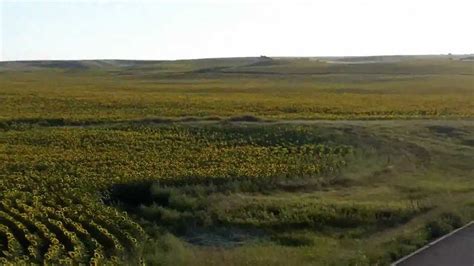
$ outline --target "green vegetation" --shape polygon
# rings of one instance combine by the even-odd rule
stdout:
[[[157,62],[113,61],[55,62],[9,62],[0,64],[0,242],[0,264],[62,264],[233,265],[385,265],[474,218],[474,185],[472,161],[474,157],[473,82],[473,62],[439,57],[371,57],[365,58],[287,59],[252,58]]]
[[[55,119],[69,123],[83,123],[180,117],[211,118],[237,116],[245,114],[267,119],[383,119],[472,117],[474,108],[473,75],[474,61],[450,60],[446,58],[408,58],[399,60],[374,62],[369,58],[367,63],[361,62],[346,64],[331,59],[331,63],[314,59],[262,59],[256,58],[150,62],[135,61],[93,61],[54,63],[3,63],[4,70],[0,75],[1,100],[0,120],[5,121]]]

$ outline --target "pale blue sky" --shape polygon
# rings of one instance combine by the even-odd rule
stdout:
[[[0,60],[63,59],[171,59],[268,55],[273,56],[306,56],[407,54],[474,53],[474,38],[472,33],[474,1],[470,0],[431,1],[427,0],[406,0],[392,1],[362,0],[300,1],[296,0],[214,1],[207,0],[149,1],[76,0],[52,1],[43,0],[23,1],[0,0]]]

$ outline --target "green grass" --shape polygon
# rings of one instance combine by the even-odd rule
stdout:
[[[283,58],[277,59],[251,58],[162,61],[7,62],[0,65],[0,263],[86,264],[90,263],[171,265],[385,265],[474,218],[473,139],[473,62],[440,56],[414,57],[323,58],[309,59]]]
[[[168,261],[175,256],[181,257],[183,264],[282,264],[304,264],[387,263],[411,251],[459,223],[444,222],[435,224],[442,215],[451,215],[460,222],[473,218],[472,194],[474,190],[471,162],[474,150],[463,141],[472,137],[473,122],[459,121],[356,121],[336,122],[296,124],[227,123],[158,125],[122,125],[84,128],[34,126],[30,128],[8,129],[0,133],[3,210],[14,219],[19,219],[13,210],[26,214],[49,227],[55,227],[47,217],[69,224],[71,230],[81,224],[90,235],[77,234],[78,241],[83,244],[84,262],[88,253],[98,248],[91,241],[97,238],[105,259],[134,260],[139,255],[150,263]],[[39,229],[27,228],[34,223],[26,218],[20,222],[33,234]],[[131,244],[134,238],[148,241],[145,246]],[[48,241],[38,232],[41,246],[48,246]],[[159,242],[164,237],[171,237],[170,244]],[[61,242],[68,242],[59,234],[54,235]],[[129,215],[116,212],[114,208],[127,211]],[[22,248],[30,246],[25,239],[21,244]],[[20,237],[21,232],[13,231],[14,237]],[[64,216],[53,214],[60,209]],[[128,252],[122,253],[120,245]],[[57,257],[67,252],[67,247]]]

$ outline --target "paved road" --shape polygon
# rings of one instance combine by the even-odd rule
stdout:
[[[426,246],[412,254],[394,263],[393,265],[402,266],[470,266],[474,266],[474,222],[471,222],[470,224],[457,231],[454,232]]]

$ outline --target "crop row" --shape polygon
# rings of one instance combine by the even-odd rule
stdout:
[[[307,128],[296,128],[282,131],[250,128],[232,131],[220,128],[150,127],[128,127],[115,129],[39,129],[0,132],[0,262],[67,264],[93,264],[114,263],[139,260],[137,255],[146,236],[144,230],[125,213],[103,203],[107,190],[117,184],[122,184],[163,180],[181,180],[186,181],[233,179],[266,180],[273,178],[319,178],[336,173],[346,164],[346,157],[352,150],[349,146],[328,144],[321,141],[315,132]]]

